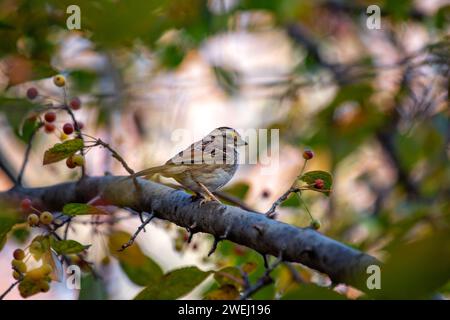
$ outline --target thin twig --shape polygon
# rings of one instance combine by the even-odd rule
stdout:
[[[121,163],[124,168],[130,175],[135,173],[135,171],[129,167],[129,166],[120,154],[112,148],[109,144],[105,142],[100,139],[95,138],[85,134],[85,135],[90,138],[95,140],[91,142],[93,143],[93,145],[89,147],[94,147],[99,145],[105,148],[110,151],[113,157],[114,158]]]
[[[271,207],[265,214],[267,217],[272,219],[275,215],[275,211],[278,206],[288,198],[291,193],[295,193],[299,191],[300,191],[300,189],[296,187],[291,186],[288,190],[284,193],[273,203]]]
[[[68,233],[70,226],[72,218],[69,218],[66,223],[66,225],[64,231],[64,237],[63,235],[64,240],[67,240],[68,234]]]
[[[267,268],[263,276],[260,278],[258,280],[254,285],[247,288],[242,295],[241,294],[240,300],[245,300],[264,287],[272,283],[273,279],[270,277],[270,273],[282,262],[282,255],[281,252],[278,258],[272,265]]]
[[[18,280],[13,283],[12,283],[8,289],[6,289],[4,293],[0,295],[0,300],[3,300],[6,295],[21,281],[19,280]]]
[[[138,227],[136,231],[132,236],[128,242],[122,245],[120,249],[117,251],[121,252],[132,245],[133,245],[134,242],[139,233],[143,230],[148,223],[150,223],[153,218],[155,218],[155,216],[152,212],[145,221]]]
[[[226,230],[224,234],[218,237],[215,237],[214,240],[213,244],[209,252],[208,253],[208,257],[210,256],[216,251],[218,243],[223,240],[225,240],[228,236],[229,232],[231,228],[231,225],[229,225]]]
[[[23,162],[17,178],[16,183],[17,186],[21,186],[25,169],[28,162],[32,146],[32,142],[37,132],[43,125],[43,123],[39,123],[37,127],[33,130],[30,136],[28,141],[27,146],[25,153]]]
[[[291,274],[291,275],[293,279],[296,283],[305,283],[305,282],[301,275],[290,262],[283,262],[283,266],[284,264],[288,269]]]

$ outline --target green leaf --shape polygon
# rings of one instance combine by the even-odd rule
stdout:
[[[450,243],[450,235],[446,229],[442,231],[435,231],[435,233],[416,241],[404,243],[398,245],[390,251],[390,257],[383,266],[381,270],[381,289],[368,292],[372,297],[386,299],[427,299],[432,297],[438,289],[447,283],[450,278]]]
[[[332,185],[332,177],[330,173],[323,171],[312,171],[304,173],[301,177],[300,180],[305,182],[308,184],[314,184],[317,178],[318,179],[322,179],[324,182],[324,186],[323,191],[318,189],[313,189],[316,191],[321,192],[328,196],[329,196]]]
[[[28,143],[31,137],[35,132],[36,130],[40,128],[41,124],[38,122],[37,118],[27,118],[23,123],[21,130],[19,133],[20,138],[23,142]]]
[[[281,298],[281,300],[346,300],[345,297],[330,289],[311,284],[303,284],[296,289],[291,290],[284,294]]]
[[[16,212],[6,204],[4,203],[0,203],[0,248],[2,248],[1,244],[4,244],[6,241],[7,235],[10,231],[14,225],[20,221]]]
[[[295,194],[290,194],[287,199],[279,206],[283,207],[287,207],[296,208],[300,206],[301,204],[301,203],[298,196]]]
[[[204,281],[211,272],[202,271],[196,267],[186,267],[169,272],[162,277],[157,282],[150,285],[140,292],[135,298],[137,300],[171,300],[179,298],[187,294]]]
[[[40,106],[26,99],[14,98],[0,97],[0,112],[5,114],[9,124],[15,131],[18,134],[20,130],[19,130],[22,123],[24,117],[28,113],[34,108]]]
[[[236,300],[239,296],[239,291],[234,285],[228,284],[222,286],[217,289],[211,291],[205,295],[204,299],[207,300]]]
[[[45,165],[64,160],[83,148],[83,141],[79,137],[74,139],[65,141],[65,142],[56,144],[51,148],[45,152],[44,156],[43,165]]]
[[[214,273],[214,278],[221,286],[224,285],[229,285],[229,284],[239,288],[243,286],[243,279],[241,273],[239,269],[235,267],[225,267]]]
[[[108,214],[107,212],[102,210],[95,206],[87,204],[81,203],[70,203],[65,205],[64,205],[62,213],[66,215],[72,216],[85,215],[104,215]]]
[[[157,51],[157,55],[160,62],[163,66],[169,69],[173,69],[179,66],[183,60],[184,59],[185,53],[181,47],[176,45],[170,44],[172,45],[168,45],[161,48]]]
[[[136,243],[122,251],[119,251],[123,245],[130,239],[131,235],[122,231],[116,231],[109,236],[109,247],[111,254],[119,260],[122,269],[131,281],[138,285],[143,286],[149,285],[158,281],[163,274],[163,272],[160,266],[150,258],[144,255],[139,247]]]
[[[25,242],[27,242],[30,235],[30,231],[28,226],[19,226],[21,227],[17,227],[12,230],[11,235],[15,241],[19,242],[21,244],[25,244]]]
[[[105,283],[103,279],[94,277],[91,273],[81,277],[81,289],[79,295],[78,300],[107,300],[108,296],[106,288]]]
[[[124,262],[120,262],[120,266],[130,280],[136,284],[140,286],[144,286],[148,285],[152,283],[156,280],[156,282],[161,275],[162,277],[162,271],[159,265],[150,258],[145,255],[144,262],[137,267],[131,264]]]
[[[79,253],[86,249],[90,247],[90,245],[83,245],[78,242],[74,240],[57,240],[53,238],[51,240],[51,247],[59,254],[74,254]]]

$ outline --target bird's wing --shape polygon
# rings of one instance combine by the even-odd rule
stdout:
[[[166,162],[166,165],[189,165],[200,164],[204,163],[204,158],[212,156],[210,154],[214,154],[214,145],[213,140],[207,139],[205,138],[190,145],[190,146],[173,157]]]

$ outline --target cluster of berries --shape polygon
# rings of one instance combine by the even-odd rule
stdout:
[[[16,249],[13,253],[13,259],[11,263],[13,271],[12,275],[14,279],[20,281],[19,290],[22,296],[26,297],[32,294],[29,290],[29,283],[40,292],[48,292],[50,288],[51,277],[50,276],[53,271],[52,265],[45,263],[38,267],[30,270],[29,271],[26,262],[30,255],[42,254],[42,245],[37,241],[33,241],[29,248],[29,252],[27,253],[21,249]],[[25,283],[25,285],[21,284]]]
[[[48,225],[52,223],[53,219],[53,217],[52,213],[48,211],[44,211],[42,212],[37,209],[33,207],[32,202],[29,198],[26,198],[21,201],[21,208],[24,213],[28,213],[27,221],[30,227],[35,227],[40,225],[40,224],[44,225]]]
[[[54,123],[57,117],[56,112],[52,111],[49,111],[44,114],[44,118],[45,122],[44,125],[44,129],[46,133],[51,133],[55,131],[56,127]],[[80,121],[76,123],[78,124],[66,123],[62,126],[62,131],[60,137],[62,141],[66,140],[70,134],[74,132],[76,125],[77,125],[80,130],[82,129],[83,125]],[[73,110],[79,110],[81,107],[81,101],[78,97],[74,97],[69,101],[68,106]],[[27,90],[26,94],[29,100],[33,100],[39,96],[39,92],[36,87],[32,87]],[[56,75],[53,79],[54,84],[59,87],[64,87],[66,83],[65,77],[61,75]]]

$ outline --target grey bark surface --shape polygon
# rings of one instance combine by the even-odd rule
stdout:
[[[8,191],[0,193],[0,200],[8,200],[18,201],[22,198],[29,197],[43,209],[55,211],[60,211],[65,204],[74,202],[85,203],[99,195],[113,205],[120,207],[128,207],[137,211],[153,212],[157,218],[164,219],[186,228],[195,226],[193,231],[212,234],[216,239],[226,239],[253,249],[262,254],[272,255],[278,258],[281,253],[283,261],[297,262],[328,275],[334,283],[345,283],[364,290],[367,266],[380,263],[377,259],[330,238],[310,228],[301,228],[268,218],[263,214],[247,211],[238,207],[209,202],[200,205],[200,201],[193,201],[190,195],[183,191],[174,189],[151,181],[139,179],[137,184],[132,180],[117,176],[105,176],[103,177],[86,177],[77,182],[70,182],[46,187],[32,188],[16,187]]]

